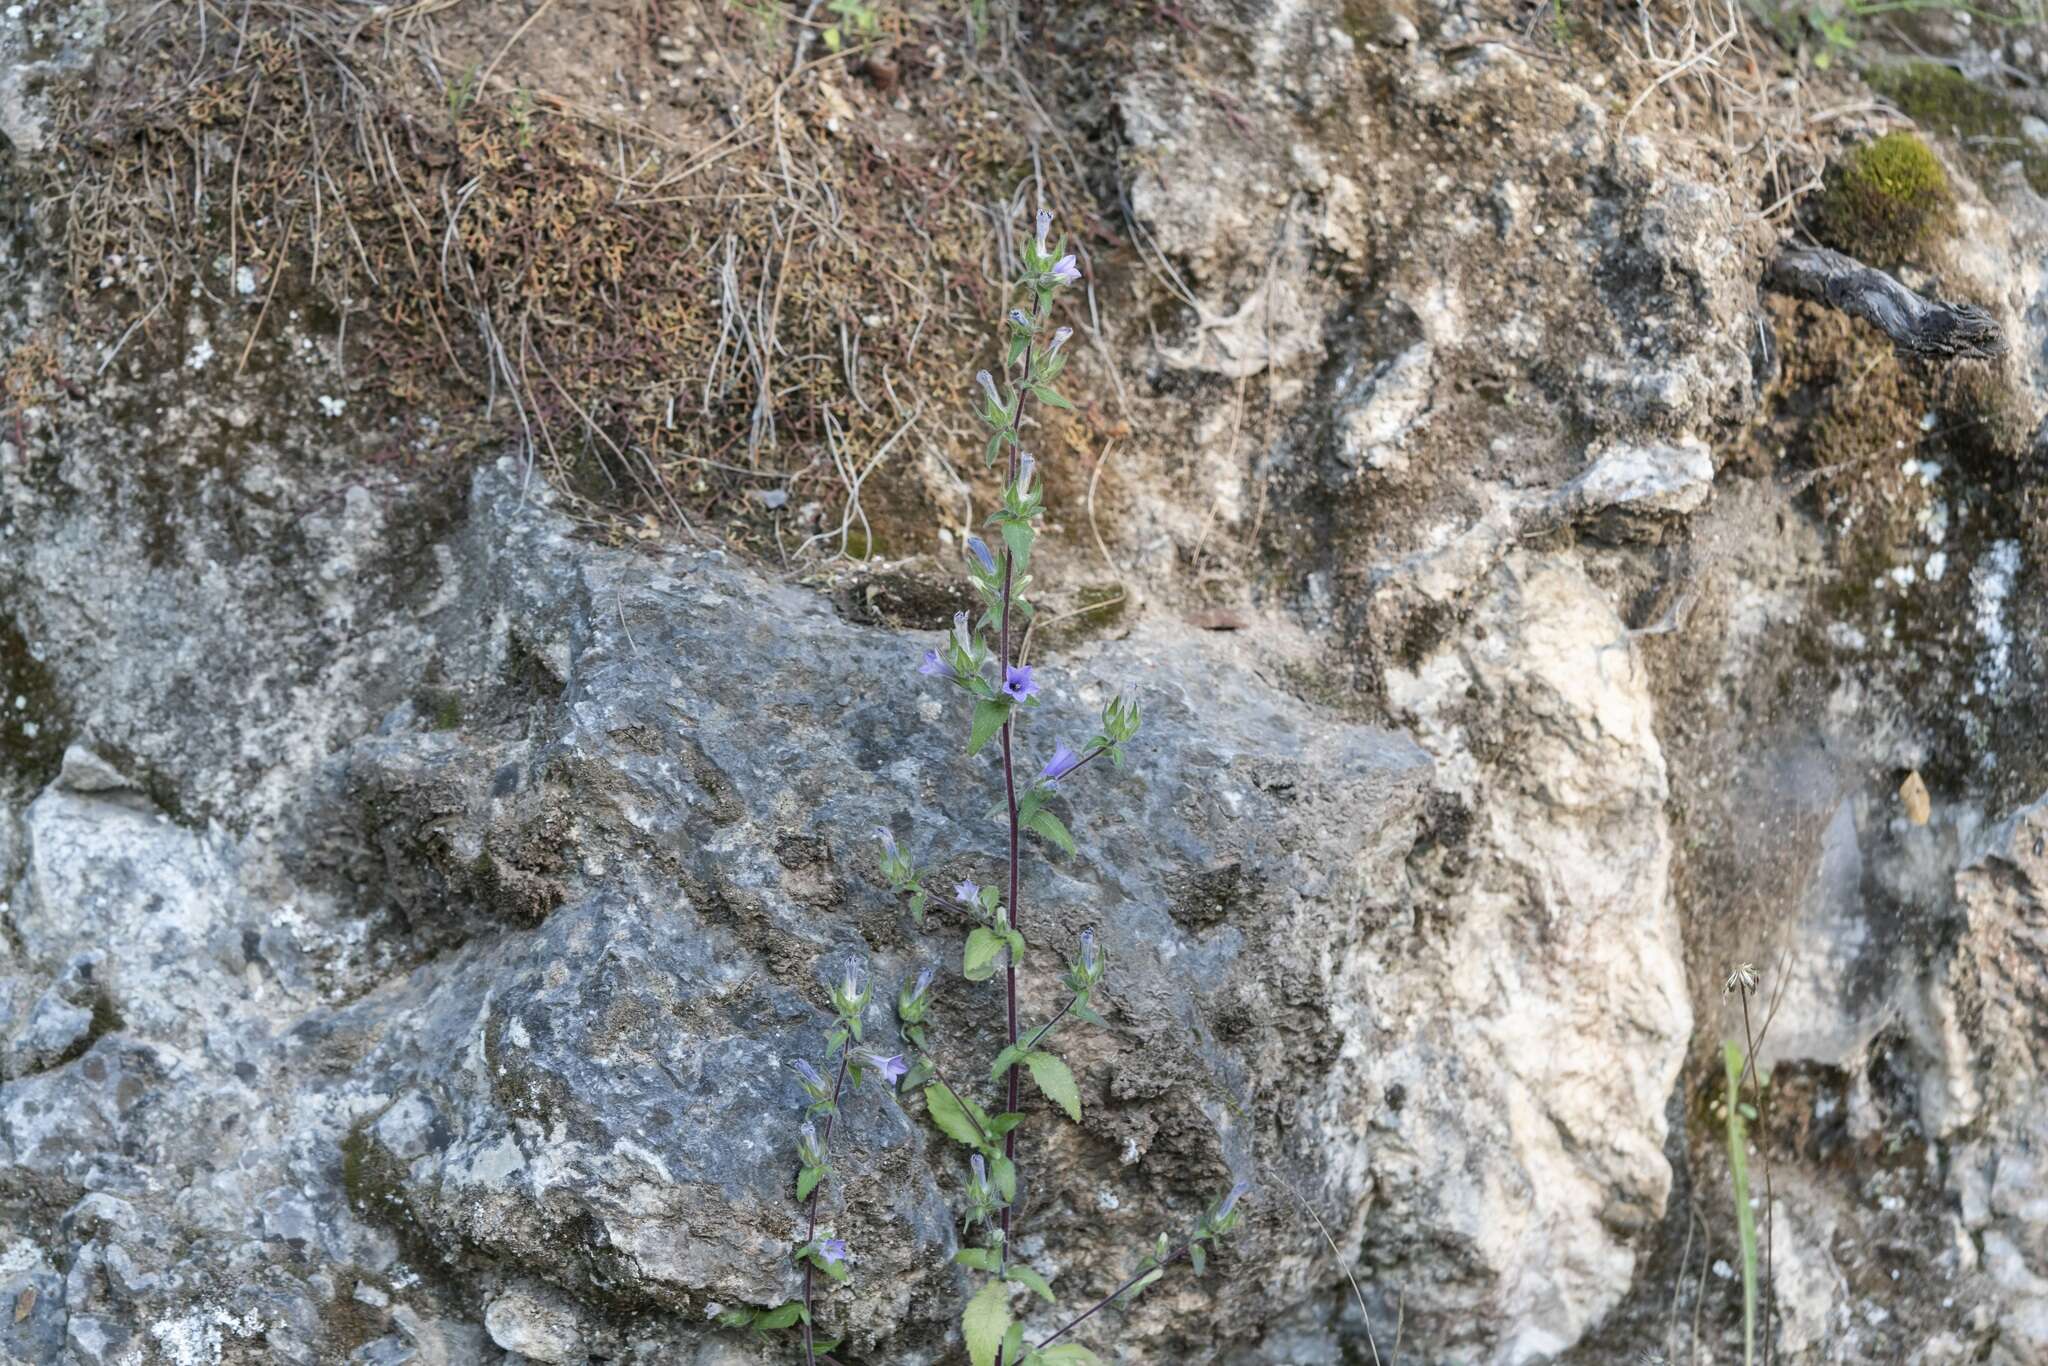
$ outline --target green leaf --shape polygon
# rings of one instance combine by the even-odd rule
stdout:
[[[754,1321],[754,1329],[762,1331],[783,1329],[792,1326],[799,1320],[803,1307],[800,1303],[790,1302],[760,1315]]]
[[[1135,1282],[1120,1296],[1120,1303],[1127,1305],[1134,1301],[1143,1291],[1163,1276],[1163,1269],[1155,1268]]]
[[[1021,575],[1027,571],[1033,537],[1029,524],[1006,521],[1001,528],[1002,538],[1010,552],[1014,574]]]
[[[1033,1052],[1027,1056],[1026,1063],[1037,1086],[1045,1096],[1062,1107],[1073,1121],[1081,1120],[1081,1108],[1077,1083],[1070,1069],[1060,1058],[1048,1052]]]
[[[1005,946],[1004,938],[987,927],[977,926],[970,931],[963,952],[963,974],[971,981],[985,980],[993,975],[995,960]]]
[[[1020,1062],[1027,1050],[1020,1044],[1011,1044],[1003,1049],[997,1056],[991,1067],[991,1080],[1000,1082],[1011,1067]]]
[[[1014,1202],[1016,1195],[1017,1171],[1014,1163],[1007,1157],[998,1154],[994,1156],[991,1165],[991,1177],[998,1192],[1006,1203]]]
[[[1010,715],[1009,703],[984,699],[977,701],[972,716],[970,737],[967,752],[969,756],[978,753],[1001,728]]]
[[[1084,1021],[1100,1027],[1106,1027],[1107,1022],[1084,1000],[1077,1000],[1071,1009],[1073,1014]]]
[[[1197,1276],[1204,1273],[1206,1262],[1206,1252],[1198,1241],[1190,1243],[1189,1250],[1189,1256],[1192,1269]]]
[[[948,1136],[969,1147],[979,1150],[982,1146],[981,1138],[975,1127],[975,1122],[958,1098],[942,1083],[935,1082],[924,1090],[927,1111],[935,1124]]]
[[[1020,1362],[1025,1358],[1024,1327],[1021,1322],[1012,1322],[1004,1337],[1002,1358],[1005,1363]]]
[[[1073,411],[1074,405],[1048,386],[1044,385],[1033,386],[1032,392],[1040,401],[1053,408]]]
[[[723,1312],[717,1320],[721,1327],[746,1327],[754,1322],[756,1311],[745,1307],[737,1307]]]
[[[920,928],[924,926],[927,901],[927,895],[924,891],[920,890],[912,896],[910,903],[910,910],[915,924]]]
[[[814,1255],[812,1260],[817,1266],[836,1282],[844,1282],[849,1278],[850,1270],[844,1261],[833,1261],[827,1258],[821,1252]]]
[[[1016,1112],[1005,1112],[994,1117],[987,1125],[989,1133],[993,1136],[1000,1137],[1006,1134],[1023,1122],[1024,1115]]]
[[[993,1249],[979,1248],[968,1248],[957,1251],[953,1258],[955,1264],[992,1274],[998,1270],[1000,1263],[999,1255]]]
[[[1030,1266],[1012,1262],[1004,1272],[1006,1279],[1022,1284],[1036,1292],[1048,1303],[1057,1303],[1056,1299],[1046,1279]]]
[[[801,1201],[807,1199],[827,1174],[827,1167],[806,1167],[800,1174],[797,1181],[797,1199]]]
[[[835,1056],[840,1048],[844,1046],[847,1039],[847,1032],[844,1028],[835,1030],[828,1034],[827,1045],[827,1058]]]
[[[1062,822],[1048,810],[1041,809],[1032,813],[1028,823],[1029,827],[1070,855],[1075,853],[1074,841]]]
[[[1079,1344],[1061,1344],[1046,1349],[1036,1354],[1036,1359],[1046,1366],[1101,1366],[1100,1358],[1089,1349]]]
[[[962,1327],[972,1366],[994,1366],[996,1355],[1011,1322],[1007,1305],[1008,1291],[1004,1282],[994,1281],[983,1286],[969,1302],[963,1314]]]

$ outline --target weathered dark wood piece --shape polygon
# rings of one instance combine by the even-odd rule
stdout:
[[[1902,350],[1925,357],[1949,359],[1986,359],[2005,354],[2007,342],[1992,316],[1982,308],[1932,299],[1913,291],[1888,274],[1826,248],[1782,248],[1766,272],[1765,285],[1776,291],[1825,304],[1878,327]]]

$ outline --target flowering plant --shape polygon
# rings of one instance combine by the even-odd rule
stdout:
[[[968,537],[966,572],[983,610],[959,613],[941,644],[925,651],[915,671],[958,688],[969,703],[967,753],[973,757],[994,742],[1000,753],[1007,849],[1002,886],[981,886],[969,878],[937,891],[888,828],[877,829],[880,871],[922,929],[935,907],[965,922],[960,971],[970,984],[1002,975],[1005,1043],[988,1072],[1004,1101],[993,1113],[947,1078],[928,1033],[934,971],[927,966],[896,997],[899,1035],[916,1058],[856,1051],[870,994],[852,970],[831,993],[836,1018],[826,1046],[837,1073],[831,1082],[806,1060],[793,1065],[810,1107],[797,1135],[797,1199],[808,1202],[805,1239],[794,1254],[804,1266],[803,1300],[765,1311],[737,1310],[726,1321],[759,1329],[800,1327],[808,1366],[832,1348],[813,1334],[814,1274],[847,1279],[846,1244],[818,1233],[818,1193],[831,1171],[826,1153],[844,1084],[872,1073],[885,1086],[920,1092],[932,1124],[968,1151],[960,1229],[974,1241],[954,1254],[954,1263],[986,1278],[966,1302],[960,1323],[972,1366],[1058,1366],[1099,1360],[1086,1346],[1061,1340],[1111,1304],[1127,1305],[1183,1258],[1200,1274],[1211,1243],[1238,1227],[1243,1182],[1214,1203],[1178,1242],[1162,1233],[1121,1284],[1032,1343],[1011,1307],[1015,1287],[1057,1304],[1047,1277],[1014,1256],[1019,1188],[1019,1134],[1027,1120],[1022,1079],[1076,1123],[1081,1119],[1081,1092],[1070,1066],[1049,1046],[1055,1029],[1070,1018],[1101,1026],[1093,1001],[1108,972],[1108,957],[1091,928],[1082,932],[1062,979],[1069,998],[1051,1018],[1027,1031],[1019,1014],[1018,977],[1029,950],[1018,916],[1026,831],[1071,856],[1075,839],[1047,803],[1097,758],[1120,768],[1142,721],[1139,705],[1120,696],[1103,708],[1099,730],[1077,750],[1061,739],[1033,779],[1019,762],[1019,721],[1039,708],[1049,684],[1022,656],[1023,628],[1032,618],[1030,561],[1044,498],[1033,456],[1022,447],[1026,400],[1057,408],[1072,407],[1055,388],[1072,330],[1051,324],[1055,294],[1081,277],[1075,256],[1048,242],[1053,216],[1040,213],[1035,237],[1023,245],[1022,301],[1006,313],[1003,381],[985,369],[976,375],[988,465],[1003,461],[1004,493],[987,523],[992,538]]]
[[[927,1113],[940,1130],[969,1151],[963,1232],[979,1231],[981,1245],[960,1249],[955,1262],[988,1278],[966,1303],[961,1326],[973,1366],[1042,1366],[1096,1360],[1087,1347],[1059,1340],[1111,1302],[1127,1304],[1184,1255],[1199,1272],[1206,1260],[1205,1244],[1236,1227],[1243,1187],[1233,1188],[1177,1247],[1163,1234],[1128,1280],[1033,1345],[1011,1310],[1011,1286],[1022,1286],[1052,1304],[1057,1298],[1044,1276],[1015,1257],[1019,1132],[1024,1123],[1022,1077],[1077,1123],[1081,1115],[1080,1089],[1068,1064],[1048,1046],[1053,1030],[1069,1017],[1100,1026],[1092,1001],[1109,968],[1092,930],[1083,930],[1063,981],[1070,998],[1049,1020],[1026,1032],[1019,1015],[1017,976],[1029,950],[1018,921],[1024,831],[1071,855],[1074,837],[1047,804],[1062,784],[1099,757],[1120,768],[1142,718],[1137,703],[1117,697],[1102,712],[1100,730],[1077,751],[1061,739],[1034,779],[1020,779],[1018,722],[1038,707],[1047,682],[1021,659],[1022,626],[1032,618],[1030,561],[1044,500],[1034,458],[1023,446],[1023,414],[1029,398],[1056,409],[1071,407],[1055,388],[1072,330],[1051,324],[1056,292],[1081,278],[1075,257],[1048,243],[1053,217],[1040,213],[1035,237],[1023,246],[1023,277],[1017,287],[1028,306],[1008,310],[1002,383],[986,370],[977,374],[988,464],[1004,461],[1004,493],[988,521],[996,548],[978,536],[968,538],[967,576],[983,608],[978,621],[961,612],[941,648],[927,651],[919,672],[954,685],[970,699],[967,754],[999,745],[1008,840],[1003,887],[983,887],[964,879],[948,895],[926,888],[922,872],[884,830],[880,868],[921,926],[934,905],[967,922],[960,972],[971,983],[1003,973],[1006,1044],[993,1061],[989,1077],[1003,1089],[1003,1108],[993,1115],[945,1078],[924,1034],[924,975],[912,1011],[898,1010],[906,1038],[920,1055],[909,1077],[922,1086]]]

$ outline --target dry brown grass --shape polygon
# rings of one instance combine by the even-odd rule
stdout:
[[[819,501],[810,554],[873,545],[880,509],[861,483],[883,457],[948,460],[972,435],[964,405],[945,404],[982,352],[1003,266],[994,230],[1063,190],[1035,156],[1039,119],[1002,81],[973,79],[964,30],[897,11],[880,44],[833,54],[715,3],[542,5],[521,16],[455,0],[428,0],[383,11],[254,0],[226,9],[199,4],[135,6],[117,15],[101,79],[66,110],[61,167],[45,190],[62,205],[74,321],[108,351],[173,343],[190,306],[241,320],[240,365],[261,367],[287,339],[287,316],[326,339],[370,412],[470,416],[445,430],[442,446],[471,448],[515,437],[593,517],[731,526],[760,510],[749,489],[788,488],[790,508]],[[663,92],[626,113],[593,103],[591,79],[561,94],[537,86],[550,61],[522,71],[521,53],[552,40],[552,63],[582,34],[621,75],[614,82]],[[684,86],[657,59],[676,29],[721,37]],[[901,516],[933,520],[907,479]]]

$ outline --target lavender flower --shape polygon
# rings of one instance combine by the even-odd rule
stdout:
[[[1019,452],[1017,487],[1019,498],[1028,496],[1030,484],[1035,470],[1036,460],[1029,452]]]
[[[1038,689],[1032,678],[1032,670],[1030,666],[1012,666],[1007,672],[1001,689],[1002,693],[1014,701],[1020,702],[1036,694]]]
[[[905,1026],[914,1026],[922,1023],[928,1008],[928,995],[933,979],[933,969],[927,965],[920,972],[914,984],[907,984],[900,990],[897,1003],[899,1019]],[[913,1042],[922,1044],[922,1039],[913,1028],[909,1035]]]
[[[790,1065],[797,1073],[807,1089],[817,1093],[823,1093],[828,1089],[825,1080],[807,1060],[797,1058]]]
[[[970,537],[968,543],[969,549],[980,563],[985,573],[993,574],[997,568],[996,563],[988,545],[980,537]]]
[[[992,376],[986,369],[977,372],[975,379],[984,392],[992,406],[1001,412],[1006,410]]]
[[[1048,359],[1057,354],[1071,337],[1073,332],[1071,327],[1062,326],[1056,330],[1051,341],[1045,349],[1045,355]],[[1067,260],[1072,261],[1070,256]]]
[[[1009,321],[1018,328],[1027,332],[1032,331],[1032,324],[1030,318],[1020,309],[1011,309],[1007,316]]]
[[[893,1087],[899,1079],[910,1070],[901,1053],[885,1057],[876,1053],[869,1053],[865,1055],[871,1066],[881,1073],[885,1085]]]
[[[1041,772],[1041,779],[1049,784],[1054,783],[1077,767],[1081,758],[1063,742],[1059,742],[1056,746],[1055,754]]]
[[[1049,273],[1052,279],[1063,284],[1071,284],[1081,279],[1081,273],[1076,263],[1076,258],[1072,253],[1062,257],[1051,269]]]
[[[1047,240],[1053,221],[1053,214],[1048,210],[1040,210],[1036,220],[1036,249],[1041,258],[1047,254]]]
[[[1096,967],[1097,958],[1093,928],[1085,928],[1080,935],[1081,962],[1084,969],[1092,973]]]
[[[876,827],[875,834],[882,844],[885,860],[893,861],[898,858],[899,852],[892,833],[886,827]]]
[[[987,1182],[987,1176],[984,1158],[980,1153],[976,1153],[971,1156],[971,1164],[973,1172],[974,1181],[977,1186],[985,1186]]]
[[[846,1242],[842,1239],[830,1238],[821,1241],[818,1246],[820,1254],[829,1262],[842,1263],[846,1260],[848,1251]]]
[[[936,649],[928,649],[925,653],[922,661],[918,666],[918,671],[921,675],[932,676],[955,677],[955,671],[940,655]]]
[[[1239,1199],[1251,1190],[1250,1182],[1240,1181],[1233,1185],[1219,1206],[1215,1218],[1218,1222],[1228,1219]]]
[[[980,893],[979,885],[970,880],[964,880],[957,884],[954,890],[955,896],[963,905],[971,907],[977,903]]]
[[[818,1166],[823,1164],[823,1154],[819,1146],[817,1134],[814,1126],[808,1119],[799,1128],[799,1157],[806,1166]]]

